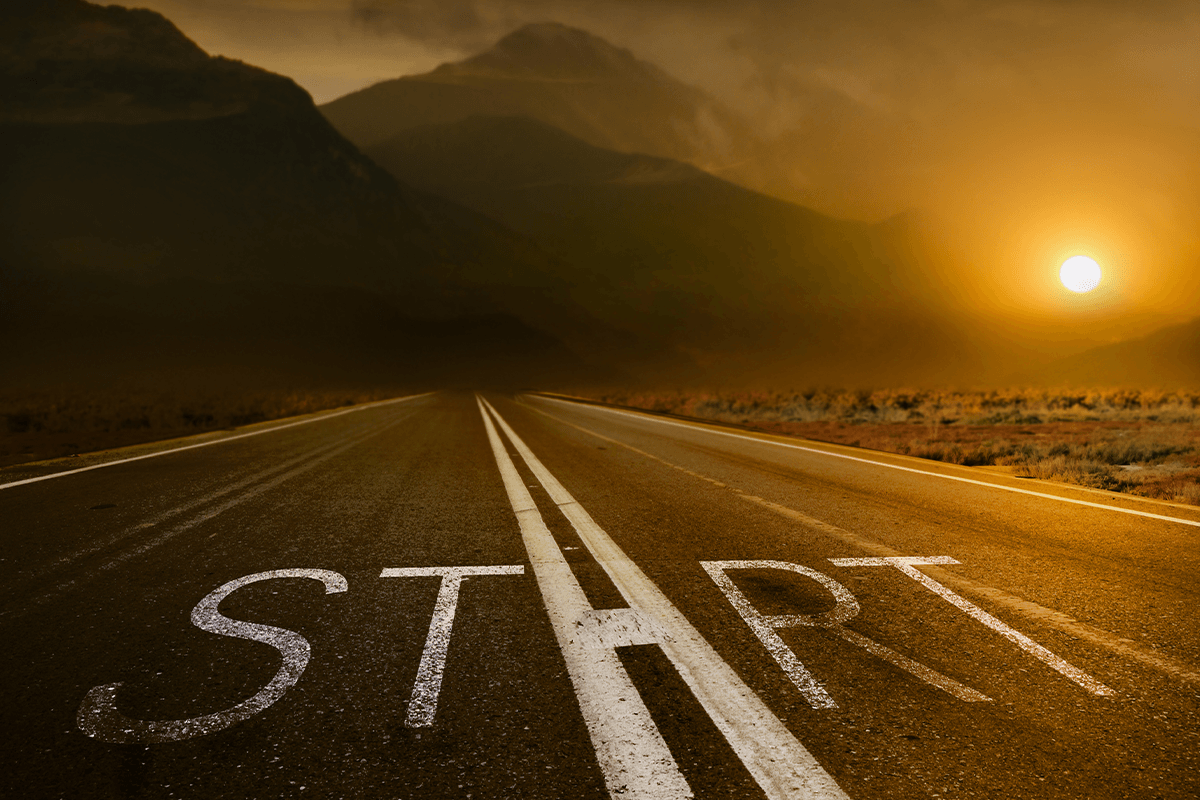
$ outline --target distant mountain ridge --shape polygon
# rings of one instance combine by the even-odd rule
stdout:
[[[502,38],[489,50],[456,63],[445,63],[434,70],[434,74],[466,76],[471,75],[522,76],[536,80],[562,80],[566,81],[613,80],[659,84],[675,88],[681,85],[654,64],[636,58],[633,54],[583,30],[551,22],[526,25]]]
[[[551,24],[522,29],[480,56],[354,94],[353,113],[383,130],[402,117],[402,127],[361,150],[337,131],[292,80],[227,59],[211,58],[159,14],[73,0],[11,0],[0,34],[0,340],[0,372],[7,380],[65,380],[87,373],[119,377],[141,368],[165,375],[191,364],[258,377],[278,367],[291,375],[374,376],[383,372],[454,383],[483,375],[515,385],[616,375],[615,363],[648,381],[850,385],[981,384],[1011,371],[1014,359],[994,332],[956,312],[946,279],[920,269],[921,253],[912,219],[873,225],[831,218],[719,179],[695,166],[732,127],[705,128],[709,99],[632,55],[583,32]],[[1050,382],[1076,374],[1111,385],[1153,363],[1162,375],[1200,374],[1194,326],[1087,353],[1030,379]]]
[[[548,306],[542,293],[559,285],[559,265],[536,245],[473,211],[401,185],[328,125],[305,92],[286,78],[227,59],[211,58],[157,13],[69,0],[19,1],[8,12],[0,33],[0,270],[8,305],[25,298],[50,318],[84,302],[91,275],[108,287],[94,302],[111,304],[111,315],[92,309],[105,323],[77,341],[114,359],[121,350],[101,347],[111,328],[138,307],[120,301],[121,291],[168,305],[179,296],[167,284],[198,281],[197,297],[219,297],[219,285],[252,282],[296,287],[343,286],[363,290],[346,301],[364,303],[363,318],[380,318],[367,294],[391,306],[398,315],[423,318],[506,314],[562,332],[587,328],[589,322],[571,306]],[[230,325],[287,343],[251,306],[242,306],[240,320],[213,304],[211,325]],[[30,324],[11,332],[8,363],[21,342],[36,351],[41,345]],[[408,364],[439,357],[435,346],[407,354]],[[183,338],[201,344],[218,340],[196,331]],[[203,313],[187,317],[202,326]]]
[[[11,79],[0,84],[0,120],[35,122],[100,122],[133,124],[174,119],[203,119],[245,111],[251,103],[281,91],[286,80],[224,58],[211,58],[160,14],[143,9],[127,9],[117,6],[102,7],[71,0],[11,0],[0,37],[0,70]]]
[[[588,32],[557,23],[540,23],[516,29],[484,52],[425,73],[384,81],[320,106],[322,111],[345,136],[361,147],[373,146],[404,130],[422,125],[455,122],[471,116],[525,116],[543,121],[593,145],[625,153],[642,153],[682,161],[754,190],[819,209],[844,209],[856,197],[875,195],[879,170],[889,170],[911,157],[911,121],[877,109],[831,85],[798,76],[759,89],[776,94],[775,101],[794,116],[787,126],[752,124],[747,117],[696,86],[689,85],[647,61]],[[868,166],[855,157],[864,153],[878,154]]]
[[[690,162],[704,168],[718,168],[734,156],[733,142],[754,140],[754,134],[737,115],[699,89],[676,80],[657,67],[589,33],[557,23],[543,23],[522,27],[498,41],[492,49],[457,63],[444,64],[429,73],[384,81],[321,106],[321,112],[346,136],[361,147],[375,145],[405,130],[423,125],[454,122],[476,115],[529,117],[547,123],[593,145],[623,152],[638,152]]]
[[[873,170],[844,164],[844,140],[888,141],[899,159],[905,146],[904,121],[881,113],[829,85],[795,85],[810,113],[773,141],[763,141],[734,113],[627,52],[583,31],[550,24],[518,29],[484,53],[417,75],[381,83],[322,106],[322,112],[369,155],[403,181],[464,204],[532,238],[574,268],[593,299],[630,330],[657,331],[683,348],[705,339],[765,343],[739,363],[758,358],[820,381],[988,384],[1018,372],[1054,382],[1047,369],[1056,348],[1024,340],[1004,312],[976,319],[970,310],[980,305],[935,222],[918,213],[898,214],[876,225],[839,221],[716,180],[718,174],[787,198],[807,194],[792,173],[820,176],[810,189],[837,180],[852,195]],[[754,266],[740,283],[730,270],[737,261]],[[792,279],[772,283],[763,276],[789,273]],[[623,309],[618,292],[629,289],[631,301]],[[1119,366],[1112,367],[1107,383],[1119,382]],[[711,363],[701,347],[695,357]]]
[[[1188,322],[1167,326],[1148,335],[1090,349],[1071,357],[1056,361],[1044,369],[1020,376],[1025,380],[1041,384],[1056,384],[1103,386],[1123,386],[1149,388],[1200,388],[1200,316]]]
[[[868,362],[894,375],[939,376],[945,365],[969,362],[973,356],[967,336],[920,271],[898,257],[885,232],[865,223],[832,219],[802,207],[744,189],[678,161],[598,148],[540,121],[524,117],[472,117],[461,121],[413,128],[365,151],[405,183],[446,197],[489,216],[538,242],[571,270],[572,296],[595,316],[650,341],[663,341],[710,364],[715,358],[732,359],[748,370],[755,361],[793,375],[819,367],[824,376],[835,370],[848,380]]]
[[[158,278],[170,273],[203,277],[354,281],[392,288],[437,279],[439,271],[461,271],[473,263],[503,259],[496,248],[513,247],[525,262],[537,262],[533,247],[489,220],[402,186],[333,130],[316,111],[308,95],[289,79],[227,59],[210,58],[157,13],[67,0],[53,0],[42,12],[33,11],[0,34],[12,80],[2,115],[4,248],[10,266],[113,268]]]

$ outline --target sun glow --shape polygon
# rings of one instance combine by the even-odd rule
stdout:
[[[1075,256],[1066,260],[1062,265],[1060,271],[1060,279],[1063,285],[1071,291],[1080,294],[1089,292],[1097,288],[1101,279],[1101,270],[1098,264],[1092,259],[1086,256]]]

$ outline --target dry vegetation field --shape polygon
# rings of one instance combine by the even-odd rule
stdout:
[[[183,392],[58,390],[0,392],[0,467],[229,428],[396,396],[404,392],[377,390],[266,390],[254,392],[229,391],[200,393]]]
[[[1016,389],[1003,391],[921,391],[917,390],[764,392],[588,392],[581,395],[612,404],[738,424],[771,432],[909,455],[963,465],[988,467],[1020,476],[1034,477],[1200,505],[1200,392],[1171,392],[1128,390],[1057,391]]]

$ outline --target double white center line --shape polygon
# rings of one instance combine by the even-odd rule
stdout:
[[[843,800],[847,797],[823,768],[642,571],[638,568],[547,469],[486,400],[478,399],[487,434],[573,684],[611,796],[663,800],[692,797],[692,793],[643,702],[616,655],[615,647],[633,644],[658,644],[770,800],[805,798]],[[591,607],[515,467],[490,417],[489,411],[526,464],[627,601],[630,609],[596,611]]]

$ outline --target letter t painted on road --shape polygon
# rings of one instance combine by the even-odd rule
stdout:
[[[1086,673],[1073,666],[1047,649],[915,568],[919,565],[945,565],[961,563],[951,557],[935,556],[931,557],[892,557],[836,558],[829,559],[834,565],[842,567],[865,566],[893,566],[970,616],[996,631],[1030,654],[1037,658],[1093,694],[1111,697],[1115,692]]]
[[[437,706],[461,583],[468,576],[524,574],[524,567],[520,565],[507,566],[480,566],[409,568],[384,568],[379,577],[441,577],[440,587],[408,710],[406,726],[412,728],[432,726]]]

